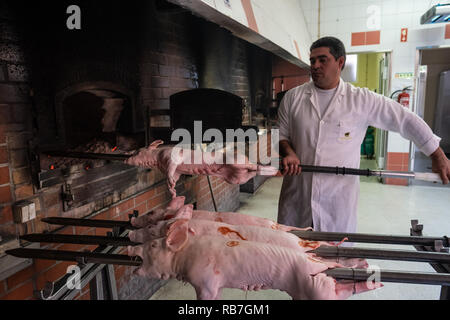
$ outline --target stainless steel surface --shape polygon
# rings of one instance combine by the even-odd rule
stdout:
[[[322,246],[314,250],[310,251],[321,257],[337,257],[360,258],[371,259],[394,260],[406,261],[427,262],[431,262],[450,263],[450,254],[446,253],[428,252],[423,252],[400,250],[377,249],[361,248],[354,248],[334,247]]]
[[[365,281],[369,278],[374,279],[378,277],[380,282],[415,283],[416,284],[443,285],[447,286],[450,285],[450,274],[435,273],[415,272],[381,270],[377,275],[377,271],[367,269],[334,268],[336,269],[329,269],[324,272],[326,274],[337,279],[343,279],[359,281]]]
[[[416,245],[428,245],[433,246],[436,240],[442,240],[445,247],[449,247],[449,241],[447,237],[429,237],[413,236],[391,235],[368,234],[358,233],[348,233],[328,232],[306,231],[289,231],[292,233],[305,240],[324,241],[341,241],[345,238],[348,238],[347,242],[377,243],[384,244]]]

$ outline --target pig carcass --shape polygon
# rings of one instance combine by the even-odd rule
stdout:
[[[163,237],[170,232],[171,228],[173,228],[178,220],[183,220],[187,221],[189,231],[191,235],[198,236],[222,236],[230,240],[251,241],[260,242],[268,244],[276,245],[306,252],[310,250],[315,249],[323,245],[328,246],[336,244],[320,241],[310,241],[301,239],[290,233],[281,230],[251,225],[233,225],[221,222],[193,218],[193,205],[185,205],[178,210],[170,220],[161,220],[154,225],[150,225],[129,233],[130,240],[135,242],[142,243],[155,239]],[[344,259],[340,258],[339,262],[347,267],[362,268],[367,268],[368,265],[365,259]],[[326,261],[333,261],[333,259],[327,259],[319,258],[319,260]]]
[[[196,155],[194,151],[177,147],[167,146],[158,148],[164,141],[158,140],[152,143],[149,147],[139,150],[137,154],[125,160],[126,164],[149,168],[157,168],[167,176],[167,181],[172,197],[176,197],[175,186],[181,174],[192,175],[202,175],[217,176],[222,178],[227,182],[231,184],[242,184],[259,174],[271,175],[270,173],[275,174],[277,170],[273,167],[263,166],[248,163],[247,158],[243,164],[227,164],[225,154],[211,152],[200,153],[200,159],[196,159]],[[220,159],[220,161],[215,161],[215,159]]]
[[[339,283],[333,278],[322,273],[329,268],[342,267],[340,264],[321,261],[301,251],[270,244],[248,241],[232,240],[216,236],[205,236],[197,237],[189,234],[189,227],[186,220],[178,220],[165,237],[149,241],[142,245],[128,248],[128,255],[133,256],[139,256],[143,261],[142,266],[135,272],[139,275],[148,277],[165,279],[174,278],[190,283],[195,289],[198,299],[205,300],[220,299],[221,288],[238,288],[243,290],[260,289],[276,289],[287,292],[293,299],[345,299],[353,294],[380,287],[381,283],[355,282]]]
[[[283,225],[284,224],[279,224],[272,220],[235,212],[213,212],[201,210],[193,210],[191,218],[221,222],[234,225],[251,225],[285,231],[302,230],[309,230],[312,228],[305,228],[305,229]],[[184,206],[185,197],[174,197],[171,201],[166,209],[157,209],[145,215],[136,218],[132,218],[131,222],[133,226],[140,228],[156,223],[162,220],[168,220],[173,218],[178,210]]]

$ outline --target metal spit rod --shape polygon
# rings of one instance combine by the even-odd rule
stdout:
[[[102,228],[123,228],[129,230],[134,230],[138,228],[132,226],[129,221],[106,220],[84,219],[69,218],[55,217],[47,217],[49,218],[44,218],[40,221],[51,224],[60,225],[80,226]]]
[[[450,285],[450,274],[440,273],[411,272],[405,271],[401,271],[381,270],[379,273],[379,282],[386,282],[407,283],[416,284],[441,285],[447,286]],[[373,277],[374,273],[374,270],[366,269],[336,268],[334,269],[329,269],[323,272],[326,274],[337,279],[360,281],[366,281],[369,277]]]
[[[31,242],[58,243],[85,244],[93,245],[112,246],[134,246],[142,244],[140,243],[131,241],[128,237],[99,236],[81,235],[71,235],[49,234],[29,234],[20,236],[20,239]]]
[[[410,236],[383,235],[373,234],[351,233],[327,232],[294,230],[290,232],[305,240],[322,241],[341,241],[345,238],[347,238],[349,242],[358,242],[371,243],[388,244],[411,245],[415,245],[434,246],[435,241],[442,241],[445,248],[449,246],[449,241],[448,237],[432,237]]]
[[[318,248],[307,252],[309,253],[313,253],[321,257],[336,257],[359,258],[373,259],[394,260],[424,262],[431,262],[450,263],[450,254],[446,253],[426,252],[409,251],[399,250],[374,249],[360,248],[354,248],[332,247],[322,246]]]
[[[76,261],[86,263],[90,263],[111,264],[133,266],[142,266],[142,259],[138,257],[132,257],[125,255],[82,252],[78,252],[38,249],[28,249],[22,248],[20,249],[12,249],[5,252],[16,257],[68,261]],[[436,285],[450,285],[450,274],[414,272],[379,270],[379,282],[387,282],[410,283]],[[337,269],[327,269],[324,273],[337,279],[360,281],[365,281],[373,276],[373,270],[367,269],[335,268]]]
[[[354,175],[365,176],[370,177],[371,176],[414,179],[432,182],[438,182],[442,183],[442,180],[439,174],[435,173],[417,172],[407,172],[397,171],[381,170],[359,169],[342,167],[320,166],[304,165],[300,165],[302,172],[325,173],[340,175]],[[284,170],[284,166],[280,166],[280,170]]]
[[[84,159],[103,160],[120,161],[124,161],[131,157],[133,155],[117,154],[92,153],[79,152],[65,151],[46,151],[45,154],[54,157],[60,157],[75,158]]]
[[[446,253],[424,252],[397,250],[374,249],[358,248],[348,248],[323,246],[313,250],[308,251],[308,253],[313,253],[321,257],[337,257],[360,258],[373,259],[396,260],[406,261],[450,263],[450,254]],[[134,246],[139,245],[142,243],[133,242],[127,237],[97,236],[75,235],[41,234],[31,234],[21,236],[20,239],[31,242],[62,243],[85,244],[111,246]]]
[[[7,250],[6,253],[13,256],[23,258],[28,258],[63,261],[73,261],[82,262],[85,264],[91,263],[108,264],[135,266],[140,266],[142,263],[142,259],[138,257],[131,257],[126,255],[85,252],[68,251],[58,250],[36,249],[19,248],[17,249]]]

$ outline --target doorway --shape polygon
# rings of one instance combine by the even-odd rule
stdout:
[[[390,62],[391,52],[364,52],[362,53],[347,54],[347,59],[350,63],[349,69],[354,71],[346,74],[344,80],[351,83],[357,87],[367,88],[372,91],[390,97],[390,75],[391,69]],[[369,127],[364,140],[361,146],[361,163],[360,167],[366,169],[386,169],[387,139],[387,131],[372,127]]]
[[[417,48],[415,92],[413,110],[418,115],[424,120],[437,136],[442,139],[440,145],[448,157],[450,157],[450,107],[448,93],[450,90],[450,47]],[[432,166],[431,159],[418,150],[412,142],[410,145],[410,168],[416,172],[432,172],[431,167]],[[438,186],[442,187],[444,185],[427,182],[412,180],[411,183],[417,185]]]

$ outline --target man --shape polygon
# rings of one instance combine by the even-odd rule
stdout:
[[[346,55],[344,46],[340,40],[332,37],[325,37],[314,42],[310,49],[310,57],[312,81],[288,91],[282,100],[279,111],[280,141],[280,152],[283,157],[284,177],[279,203],[278,223],[300,227],[313,227],[315,231],[355,232],[357,221],[357,203],[359,195],[359,177],[309,173],[300,174],[299,164],[323,166],[337,166],[351,168],[360,168],[360,148],[368,126],[399,132],[402,136],[413,141],[422,152],[432,158],[433,172],[439,172],[445,185],[450,181],[450,162],[439,145],[440,138],[435,135],[423,120],[393,100],[372,92],[365,88],[357,88],[341,79],[340,74],[345,65]]]

